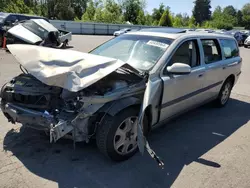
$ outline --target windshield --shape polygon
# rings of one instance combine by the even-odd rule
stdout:
[[[42,39],[46,38],[48,34],[48,31],[43,28],[37,24],[33,21],[32,20],[28,20],[24,22],[23,21],[22,26],[29,30],[33,33],[40,37]]]
[[[156,64],[159,59],[164,53],[173,40],[167,38],[150,36],[136,35],[123,35],[113,39],[103,44],[90,52],[92,54],[104,56],[121,60],[127,63],[136,69],[143,71],[146,71],[152,68]]]

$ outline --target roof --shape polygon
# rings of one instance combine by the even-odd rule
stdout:
[[[228,38],[233,38],[232,36],[223,34],[215,33],[196,32],[194,32],[196,31],[184,33],[175,33],[157,32],[148,32],[134,31],[136,32],[132,32],[125,34],[128,35],[136,35],[153,36],[162,37],[172,39],[176,39],[183,36],[183,37],[186,36],[191,38],[192,37],[211,37]]]
[[[186,29],[174,28],[162,27],[158,27],[160,28],[148,28],[142,29],[139,31],[144,32],[152,32],[167,33],[185,33],[186,31]]]
[[[13,15],[23,16],[37,18],[43,18],[48,19],[42,16],[32,15],[26,14],[14,13],[0,12],[0,17],[2,15],[6,16]]]

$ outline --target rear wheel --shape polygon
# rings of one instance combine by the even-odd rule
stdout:
[[[231,94],[231,91],[233,87],[233,80],[231,79],[227,79],[223,85],[221,89],[218,97],[215,102],[217,103],[215,104],[219,107],[223,107],[227,104]]]
[[[100,151],[104,154],[111,159],[115,161],[122,161],[127,159],[131,157],[136,153],[138,148],[137,143],[137,127],[139,110],[136,108],[127,108],[113,117],[108,115],[107,114],[97,131],[96,138],[97,145]]]

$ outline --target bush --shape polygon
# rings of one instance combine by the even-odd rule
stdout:
[[[234,24],[220,21],[215,21],[217,22],[212,22],[211,25],[213,28],[221,29],[232,30],[233,29],[233,25]]]

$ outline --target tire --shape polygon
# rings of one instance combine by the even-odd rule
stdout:
[[[246,45],[243,46],[246,48],[248,48],[248,46]]]
[[[63,44],[62,48],[65,49],[66,48],[68,44],[68,40],[65,40],[63,43]]]
[[[120,112],[116,115],[114,117],[109,115],[106,115],[97,131],[96,136],[96,142],[97,146],[101,152],[102,153],[109,158],[114,161],[123,161],[128,159],[134,155],[137,151],[138,149],[137,142],[133,142],[138,140],[137,139],[137,128],[136,123],[134,123],[134,127],[132,124],[132,127],[131,134],[128,131],[125,135],[127,136],[119,136],[125,134],[119,134],[126,131],[123,130],[129,130],[125,127],[129,127],[126,123],[127,120],[133,123],[138,118],[139,110],[140,109],[136,108],[130,107]],[[128,143],[122,145],[117,143],[122,143],[123,139],[125,138],[125,139],[124,143]],[[126,153],[126,149],[125,150],[124,154],[122,149],[127,147],[127,151]],[[130,117],[132,121],[128,120]],[[127,137],[131,137],[131,140],[128,138]],[[136,143],[136,145],[135,145],[131,143]],[[144,121],[147,122],[147,120]],[[146,129],[145,132],[147,131]],[[121,145],[120,147],[118,146]]]
[[[231,93],[233,86],[233,80],[229,78],[224,82],[224,83],[222,87],[221,88],[220,92],[217,99],[215,101],[216,106],[218,107],[222,107],[226,106],[226,105],[228,102],[230,98]]]

